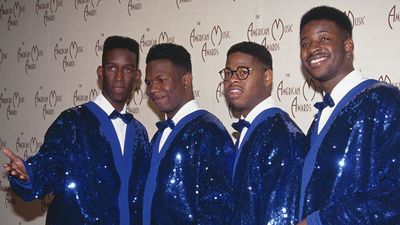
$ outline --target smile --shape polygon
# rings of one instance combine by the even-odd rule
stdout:
[[[324,57],[322,57],[320,58],[314,59],[310,61],[310,64],[317,64],[321,62],[326,60],[328,58]]]

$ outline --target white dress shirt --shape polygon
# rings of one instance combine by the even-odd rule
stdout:
[[[171,120],[174,122],[175,126],[181,119],[189,114],[201,109],[197,101],[198,100],[191,100],[181,107]],[[170,134],[172,130],[171,128],[167,127],[163,132],[163,133],[160,140],[159,149],[158,148],[159,152],[160,152],[166,140]]]
[[[120,118],[118,117],[111,120],[117,134],[121,149],[122,155],[124,154],[124,145],[126,132],[127,124]],[[92,101],[96,104],[104,111],[106,112],[108,116],[115,110],[114,108],[108,100],[101,93]],[[125,104],[122,111],[119,113],[123,114],[126,113],[127,107],[127,105]]]
[[[255,106],[244,119],[249,122],[250,122],[250,125],[258,115],[265,110],[270,108],[277,107],[272,97],[270,96]],[[238,147],[239,149],[241,144],[243,140],[243,139],[247,132],[248,128],[246,127],[244,127],[240,134]]]
[[[318,134],[320,133],[329,118],[339,102],[349,91],[362,82],[366,80],[361,73],[357,70],[353,70],[352,72],[347,75],[335,86],[330,94],[335,104],[333,107],[326,107],[322,110],[320,118],[318,125]]]

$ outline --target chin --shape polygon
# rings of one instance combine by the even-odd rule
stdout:
[[[238,99],[233,99],[235,100],[227,101],[229,102],[228,104],[234,109],[238,110],[242,109],[245,104],[243,104],[243,102]]]
[[[232,111],[239,112],[241,112],[243,109],[244,108],[239,105],[235,104],[229,104],[230,107]]]

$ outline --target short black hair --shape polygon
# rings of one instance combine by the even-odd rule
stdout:
[[[322,20],[322,19],[331,21],[333,22],[340,28],[348,34],[351,39],[352,35],[352,24],[348,16],[343,12],[335,8],[327,6],[319,6],[311,9],[304,14],[301,19],[300,26],[300,32],[302,31],[305,25],[314,20]]]
[[[146,58],[146,64],[147,64],[152,61],[157,60],[165,59],[170,61],[176,66],[182,67],[186,72],[192,72],[192,69],[191,58],[190,54],[183,46],[171,43],[161,43],[163,44],[158,44],[153,46],[150,48]]]
[[[128,50],[136,55],[136,64],[138,67],[139,61],[139,45],[137,41],[128,37],[118,36],[108,36],[104,42],[103,48],[102,59],[102,64],[104,67],[105,63],[105,56],[108,51],[118,48],[123,48]]]
[[[254,57],[260,62],[268,67],[268,69],[273,69],[272,64],[273,64],[272,59],[271,53],[269,52],[267,48],[259,44],[254,42],[244,41],[231,46],[227,53],[227,57],[232,54],[237,52],[241,52],[250,55]]]

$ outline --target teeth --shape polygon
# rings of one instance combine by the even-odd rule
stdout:
[[[235,89],[231,90],[230,89],[230,93],[240,93],[242,91]]]
[[[312,64],[318,63],[326,59],[325,57],[321,58],[320,58],[312,60],[311,61]]]

